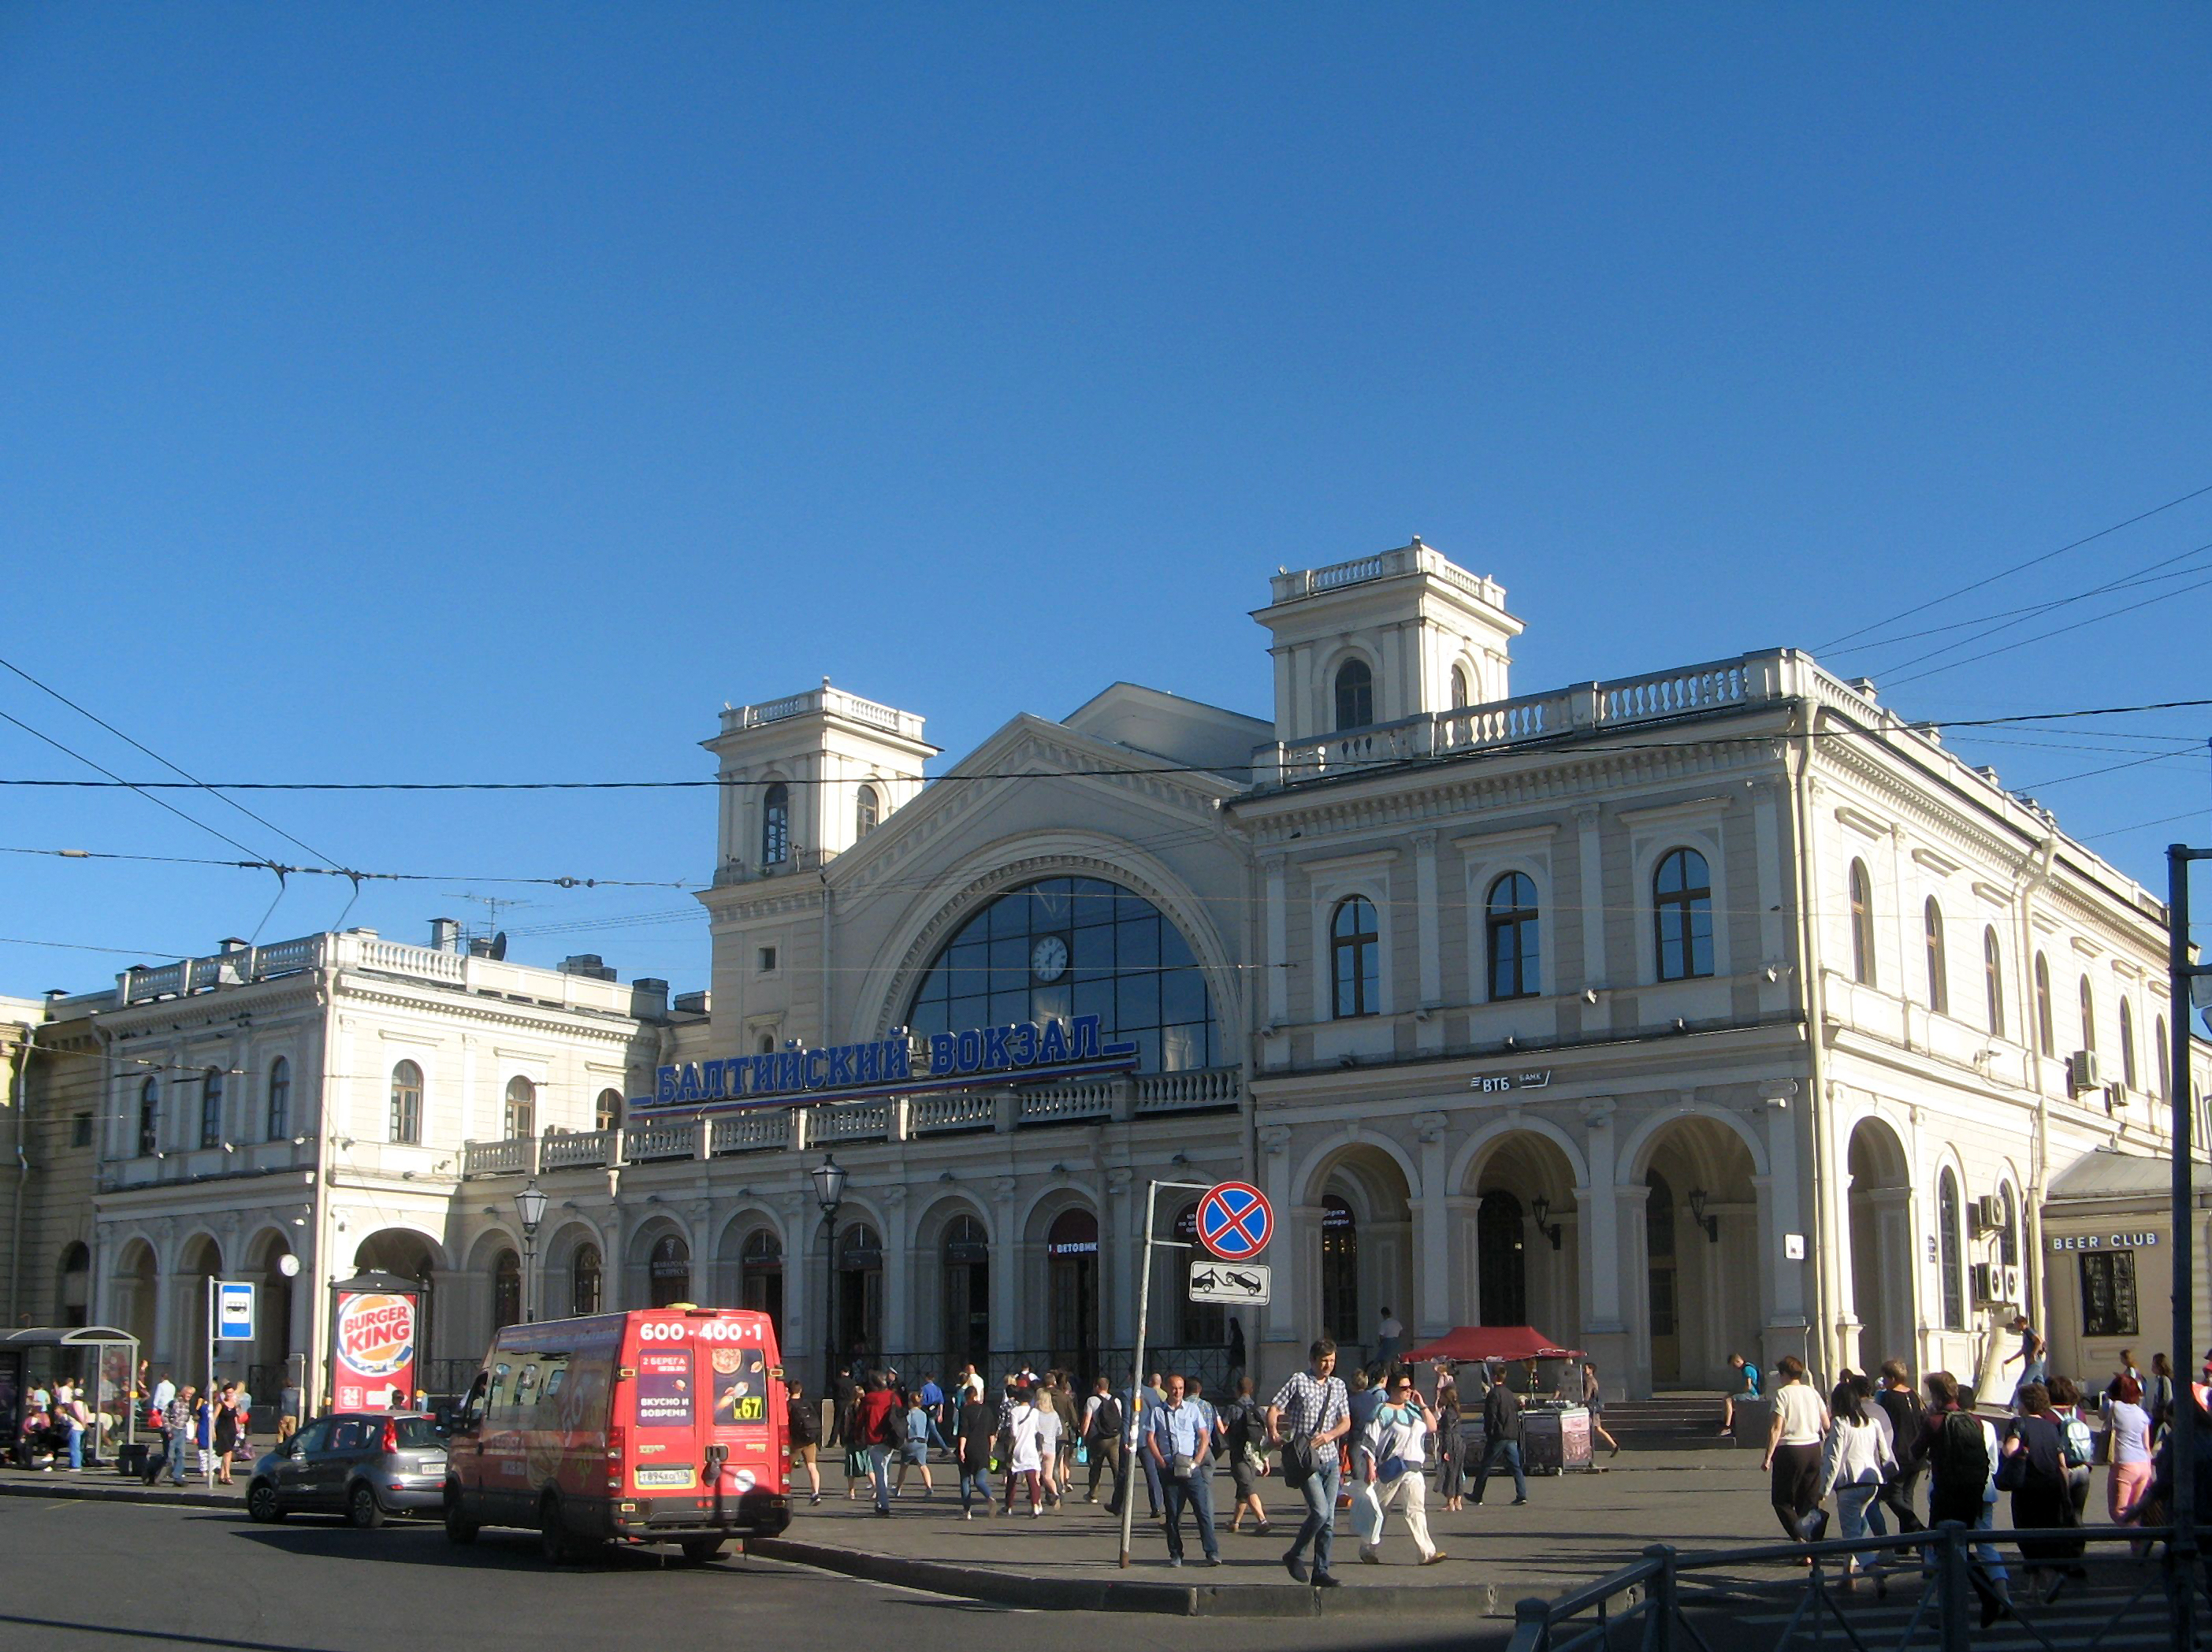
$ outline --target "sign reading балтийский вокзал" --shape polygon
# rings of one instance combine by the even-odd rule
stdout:
[[[1101,1017],[1090,1015],[930,1035],[925,1041],[900,1028],[883,1040],[809,1049],[793,1042],[781,1051],[659,1067],[655,1095],[635,1101],[635,1110],[697,1112],[799,1100],[823,1101],[962,1086],[988,1076],[1016,1076],[1030,1080],[1131,1070],[1137,1063],[1136,1044],[1104,1039]]]

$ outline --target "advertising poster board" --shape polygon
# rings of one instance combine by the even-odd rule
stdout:
[[[404,1281],[364,1276],[334,1285],[331,1359],[332,1400],[337,1411],[371,1409],[394,1403],[404,1406],[416,1389],[421,1301],[420,1292]]]

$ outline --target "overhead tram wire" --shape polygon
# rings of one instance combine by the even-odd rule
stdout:
[[[54,782],[58,785],[74,785],[104,789],[110,784],[136,792],[165,811],[240,850],[247,856],[255,856],[255,851],[233,837],[154,795],[155,790],[182,789],[175,782],[154,782],[143,785],[126,780],[89,757],[85,756],[2,709],[0,718],[75,760],[108,777],[107,782]]]
[[[261,859],[237,861],[201,857],[167,856],[132,853],[0,846],[0,853],[91,860],[109,860],[193,865],[276,872],[288,874],[336,877],[378,881],[447,882],[456,881],[592,889],[604,887],[690,889],[695,885],[688,881],[596,878],[568,877],[478,877],[365,871],[353,868],[289,865]]]
[[[1871,623],[1817,646],[1814,653],[1824,653],[1903,620],[1936,607],[2118,532],[2212,492],[2212,483],[2208,483],[2170,501],[2053,550],[2020,562],[1938,597],[1915,604],[1886,618]]]

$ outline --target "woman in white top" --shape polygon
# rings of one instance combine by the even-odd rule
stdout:
[[[1764,1467],[1771,1471],[1771,1502],[1779,1521],[1793,1540],[1808,1540],[1807,1521],[1820,1508],[1822,1444],[1829,1421],[1827,1408],[1806,1382],[1806,1367],[1796,1356],[1784,1356],[1776,1366],[1779,1381],[1771,1398],[1774,1410]]]
[[[1032,1400],[1036,1411],[1040,1476],[1047,1504],[1058,1507],[1062,1493],[1059,1471],[1059,1447],[1063,1424],[1048,1394],[1036,1393]]]
[[[1025,1479],[1031,1517],[1038,1515],[1042,1499],[1041,1473],[1042,1465],[1041,1433],[1042,1408],[1037,1405],[1034,1389],[1023,1391],[1009,1413],[1005,1505],[1006,1513],[1012,1514],[1016,1487]]]
[[[2147,1409],[2141,1403],[2143,1389],[2135,1378],[2123,1375],[2107,1389],[2103,1410],[2110,1431],[2110,1475],[2108,1485],[2108,1509],[2113,1524],[2131,1523],[2136,1507],[2147,1491],[2152,1477],[2151,1424]]]
[[[1850,1378],[1835,1390],[1833,1412],[1826,1442],[1820,1484],[1821,1496],[1834,1491],[1843,1537],[1847,1540],[1865,1537],[1869,1526],[1869,1511],[1885,1483],[1897,1473],[1892,1428],[1885,1412],[1874,1402],[1874,1384],[1863,1375]],[[1851,1588],[1856,1570],[1865,1570],[1875,1576],[1878,1593],[1886,1595],[1886,1579],[1879,1559],[1862,1566],[1853,1558],[1844,1570],[1844,1588]]]

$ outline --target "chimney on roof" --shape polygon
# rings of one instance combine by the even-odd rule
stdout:
[[[432,949],[443,952],[452,953],[459,951],[461,926],[459,920],[446,916],[430,920],[431,944]]]
[[[243,938],[231,937],[223,938],[220,944],[221,951],[225,954],[247,950],[251,943]]]

